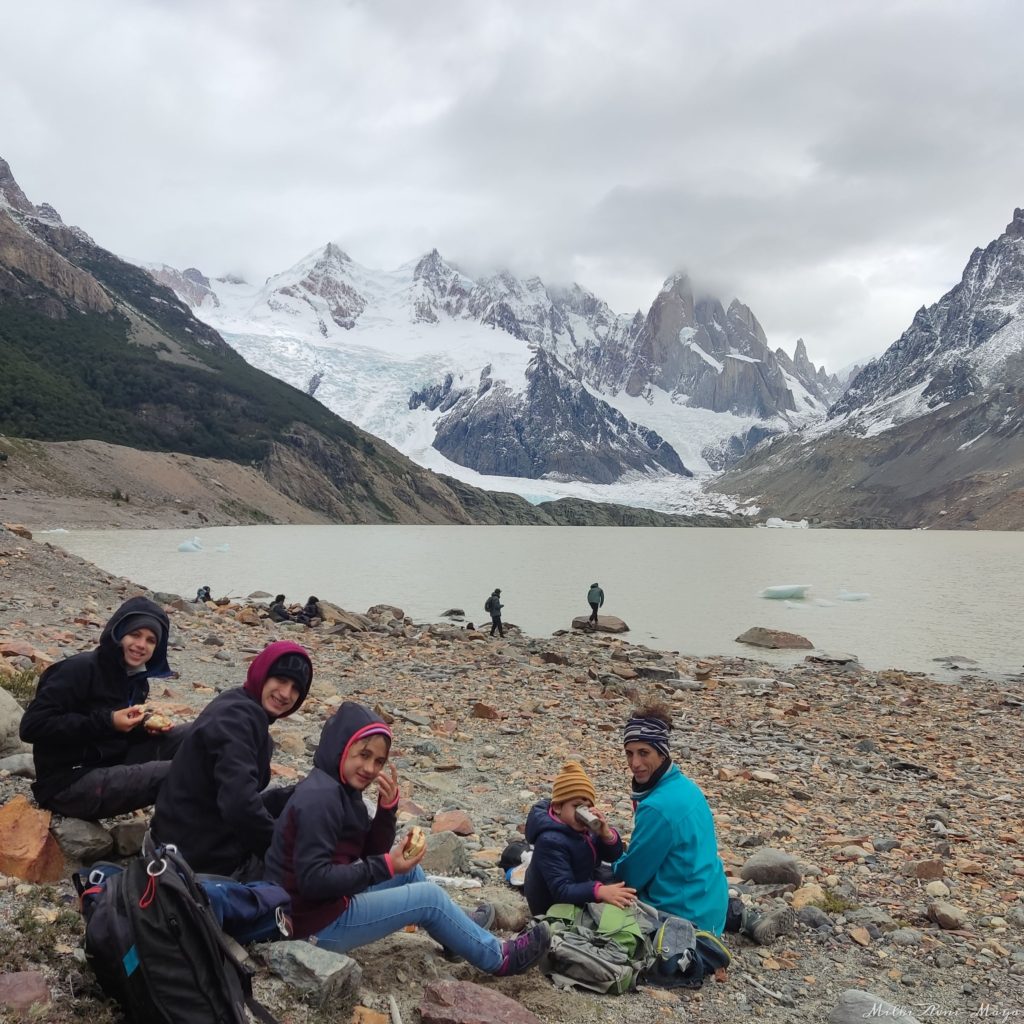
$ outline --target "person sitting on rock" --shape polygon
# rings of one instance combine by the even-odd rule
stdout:
[[[167,658],[169,619],[161,607],[145,597],[133,597],[122,604],[104,626],[97,649],[51,665],[40,678],[35,695],[20,721],[20,739],[32,744],[36,775],[33,792],[39,805],[63,815],[90,820],[114,816],[153,804],[171,765],[171,758],[189,728],[149,725],[145,708],[151,676],[170,675]]]
[[[202,585],[197,591],[195,602],[198,603],[204,603],[211,600],[211,588],[207,585]]]
[[[314,619],[319,620],[323,620],[323,615],[317,596],[310,596],[300,613],[296,617],[296,621],[302,622],[308,626],[312,624]]]
[[[224,875],[246,882],[263,878],[263,859],[273,834],[275,820],[295,787],[268,788],[274,744],[268,731],[271,724],[298,711],[309,693],[314,670],[307,650],[290,640],[271,643],[250,664],[244,685],[221,693],[204,708],[176,755],[156,803],[151,832],[159,842],[175,844],[194,871]]]
[[[547,949],[551,937],[546,924],[541,923],[517,938],[503,942],[486,930],[494,921],[494,906],[482,903],[471,916],[454,903],[441,887],[426,880],[420,864],[427,847],[412,847],[413,832],[395,842],[399,784],[393,765],[385,772],[393,735],[383,720],[363,705],[346,701],[324,725],[309,776],[299,784],[278,821],[266,863],[266,876],[291,894],[294,938],[308,938],[321,948],[341,953],[380,939],[413,923],[421,926],[451,954],[460,956],[479,969],[497,975],[519,974],[535,963]],[[363,794],[375,780],[379,789],[375,815],[370,817]]]
[[[292,615],[286,607],[284,594],[278,594],[269,607],[268,611],[270,619],[275,622],[288,622],[293,621]]]
[[[663,704],[651,704],[634,710],[624,728],[623,741],[628,766],[632,774],[632,795],[635,816],[633,833],[627,851],[611,866],[615,877],[636,890],[638,899],[662,913],[685,919],[718,937],[725,931],[739,932],[761,945],[793,930],[796,915],[789,907],[763,914],[745,907],[739,898],[730,899],[724,867],[719,857],[713,816],[702,790],[672,762],[668,741],[672,725],[671,711]]]
[[[592,629],[596,629],[598,625],[598,609],[604,604],[604,594],[603,590],[598,583],[593,583],[590,588],[587,595],[587,600],[591,608],[591,613],[589,620]]]
[[[608,824],[602,812],[594,809],[596,793],[593,783],[578,762],[567,762],[555,779],[550,800],[541,800],[532,807],[527,820],[525,837],[533,846],[532,856],[526,871],[524,891],[531,913],[543,916],[553,904],[564,903],[579,905],[594,901],[625,907],[634,903],[636,891],[621,882],[601,882],[597,877],[601,863],[610,863],[622,855],[623,844],[617,831]],[[596,833],[576,814],[579,807],[589,810],[599,829]]]

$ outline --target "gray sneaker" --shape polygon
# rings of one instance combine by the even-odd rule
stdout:
[[[748,909],[744,910],[740,932],[759,945],[768,945],[779,937],[793,934],[796,922],[796,914],[791,908],[785,907],[763,913]]]
[[[489,902],[483,901],[471,912],[467,913],[471,920],[481,928],[485,930],[490,930],[495,922],[496,916],[496,910],[493,904]]]

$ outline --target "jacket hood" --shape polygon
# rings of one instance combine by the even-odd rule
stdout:
[[[542,833],[550,831],[562,832],[568,835],[579,838],[582,834],[555,818],[549,812],[551,801],[546,799],[540,801],[533,806],[529,812],[525,830],[525,837],[530,844],[535,844],[538,838]]]
[[[347,700],[324,725],[313,760],[313,765],[344,784],[341,774],[341,765],[349,748],[355,740],[368,734],[383,735],[390,749],[392,732],[382,718],[363,705]]]
[[[261,704],[263,688],[274,662],[285,654],[297,654],[309,662],[309,684],[303,691],[300,687],[299,698],[291,709],[279,718],[287,717],[297,711],[305,701],[312,684],[313,668],[310,656],[304,647],[291,641],[277,641],[270,644],[250,663],[243,689],[250,698]]]
[[[105,625],[101,634],[99,645],[100,655],[103,659],[115,661],[123,670],[124,665],[120,644],[114,637],[117,628],[127,617],[135,615],[145,615],[158,621],[162,627],[162,633],[152,656],[146,665],[144,672],[145,677],[157,677],[168,676],[171,672],[168,661],[168,641],[170,622],[163,608],[148,598],[139,596],[128,599],[116,610]]]

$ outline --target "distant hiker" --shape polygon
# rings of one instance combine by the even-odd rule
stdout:
[[[151,830],[159,842],[175,844],[194,871],[232,876],[246,882],[264,877],[262,860],[272,839],[275,821],[295,787],[268,788],[273,745],[268,726],[300,709],[309,692],[314,671],[308,652],[295,642],[279,641],[270,644],[251,662],[244,685],[221,693],[201,712],[175,758],[157,800]]]
[[[504,633],[501,618],[501,612],[503,605],[500,600],[501,588],[496,588],[484,603],[484,610],[491,616],[491,629],[489,635],[493,637],[496,629],[499,633],[504,638]]]
[[[296,616],[296,620],[302,622],[307,625],[311,625],[314,619],[323,620],[323,614],[317,596],[310,596],[300,613]]]
[[[382,719],[364,706],[347,700],[323,727],[309,776],[299,784],[275,826],[273,842],[266,859],[266,878],[284,887],[292,897],[294,939],[312,937],[317,946],[339,954],[378,940],[409,925],[420,925],[432,938],[482,971],[500,975],[519,974],[538,960],[551,942],[547,924],[540,923],[516,939],[501,941],[485,929],[494,921],[494,907],[484,902],[471,915],[458,907],[440,886],[426,880],[420,862],[426,850],[425,842],[417,850],[412,831],[395,842],[399,786],[394,766],[385,772],[393,734]],[[364,800],[365,791],[375,780],[378,787],[376,810],[372,820]]]
[[[598,583],[593,583],[590,588],[587,595],[587,600],[591,608],[591,614],[588,621],[592,624],[591,628],[596,628],[598,624],[598,609],[604,604],[604,592]]]
[[[204,603],[211,600],[211,589],[207,584],[199,588],[196,595],[195,602],[200,603]]]
[[[622,855],[623,844],[618,832],[607,823],[602,812],[594,810],[596,792],[593,783],[578,762],[568,762],[562,768],[555,780],[550,800],[541,800],[532,807],[527,820],[525,837],[534,847],[525,878],[524,891],[531,913],[543,916],[554,903],[582,905],[588,902],[606,902],[621,908],[635,903],[636,891],[621,882],[600,883],[597,871],[602,863],[610,863]],[[580,807],[590,811],[599,830],[596,834],[576,813]]]
[[[268,610],[270,619],[275,622],[286,622],[293,621],[292,617],[285,604],[285,594],[278,594],[270,605]]]
[[[636,890],[639,899],[662,914],[688,919],[697,928],[719,936],[725,931],[742,933],[756,943],[765,944],[793,930],[796,915],[789,907],[764,914],[745,907],[739,898],[730,898],[724,868],[720,858],[712,813],[702,790],[673,763],[669,750],[669,737],[672,726],[671,712],[665,704],[651,704],[635,709],[624,727],[623,744],[633,780],[634,827],[628,850],[612,865],[614,876]]]
[[[106,623],[97,648],[52,665],[41,675],[35,696],[20,721],[20,738],[32,744],[36,775],[33,792],[40,806],[67,816],[91,820],[118,815],[152,804],[171,766],[170,760],[189,727],[153,728],[145,725],[146,715],[143,706],[149,694],[149,677],[170,675],[167,659],[169,620],[162,607],[143,597],[134,597],[123,603]]]

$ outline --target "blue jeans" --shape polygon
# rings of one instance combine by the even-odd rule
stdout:
[[[332,923],[316,933],[316,944],[331,951],[342,953],[378,940],[410,924],[421,925],[432,938],[482,971],[493,974],[500,968],[503,957],[503,945],[495,936],[481,928],[436,884],[426,881],[422,868],[418,865],[412,871],[371,887],[352,898],[346,910]]]

